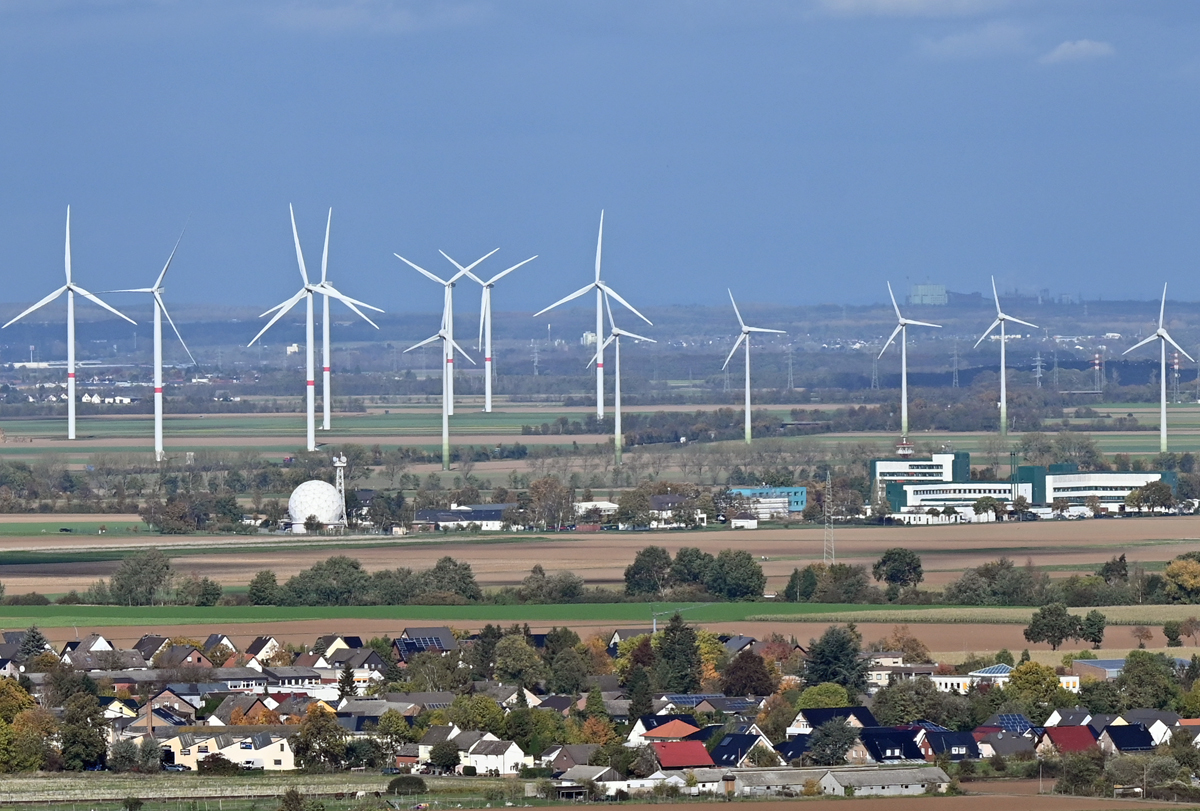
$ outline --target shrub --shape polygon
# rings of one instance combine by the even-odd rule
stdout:
[[[386,790],[388,794],[421,794],[426,793],[427,789],[424,781],[420,776],[407,774],[397,776],[389,782]]]
[[[461,774],[464,776],[472,777],[477,775],[477,769],[473,766],[468,765],[462,767]]]
[[[241,774],[241,770],[239,766],[218,753],[213,753],[198,762],[197,766],[197,770],[199,774],[218,776],[228,776]]]
[[[126,811],[140,811],[144,804],[144,801],[138,798],[132,797],[123,799],[121,804],[123,809]]]

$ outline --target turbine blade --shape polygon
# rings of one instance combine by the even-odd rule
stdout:
[[[534,317],[540,316],[546,312],[583,295],[597,286],[593,283],[563,298],[551,305],[534,314]]]
[[[22,312],[2,326],[5,328],[20,319],[54,300],[64,292],[68,290],[69,286],[65,285],[42,299]]]
[[[890,281],[888,281],[887,285],[893,306],[898,319],[903,319],[899,309],[895,298],[894,293],[890,285]]]
[[[1000,304],[999,305],[998,294],[993,275],[991,278],[991,283],[993,290],[994,298],[998,315],[1002,314],[1001,313]]]
[[[466,270],[466,269],[442,250],[438,250],[442,255],[455,266],[457,270],[461,272]]]
[[[600,217],[595,263],[595,281],[599,284],[601,273],[601,261],[604,215],[604,210],[602,209]]]
[[[172,262],[174,256],[181,241],[184,232],[182,230],[181,233],[154,285],[154,289],[160,289],[166,274]],[[186,225],[184,230],[186,230]],[[137,291],[141,292],[145,291]]]
[[[341,294],[330,286],[326,285],[322,289],[325,295],[343,302],[345,305],[378,330],[380,328],[376,324],[359,309],[355,300]]]
[[[727,292],[731,300],[740,327],[744,330],[746,326],[741,316],[733,296],[731,290],[727,288]]]
[[[474,365],[477,365],[473,359],[466,353],[456,341],[450,340],[453,349],[457,351],[464,357]]]
[[[606,340],[599,344],[597,352],[588,362],[584,368],[589,367],[596,363],[601,354],[613,341],[615,337],[614,335],[610,335]]]
[[[153,294],[156,288],[139,288],[135,289],[123,289],[102,291],[103,294],[126,293],[148,293]]]
[[[751,327],[744,327],[744,330],[751,332],[765,333],[782,334],[786,334],[787,331],[775,329]]]
[[[82,296],[132,324],[137,325],[135,321],[104,302],[93,294],[76,285],[72,284],[70,288]]]
[[[1160,306],[1160,315],[1158,325],[1159,329],[1163,329],[1165,309],[1165,304],[1167,289],[1167,285],[1165,282],[1164,285],[1162,300]]]
[[[981,336],[974,346],[976,349],[982,341],[984,339],[994,330],[999,326],[1001,322],[998,317]]]
[[[306,289],[302,289],[292,297],[284,302],[276,308],[277,312],[247,346],[251,346],[272,326],[300,301],[307,293]]]
[[[745,333],[739,335],[737,340],[733,346],[722,367],[722,370],[726,369],[732,358],[741,344],[747,337]]]
[[[294,216],[294,209],[290,203],[289,208],[296,252],[299,268],[305,285],[309,285],[309,280],[298,235],[298,232]]]
[[[318,286],[322,293],[331,294],[336,298],[345,302],[352,303],[360,307],[382,313],[385,310],[348,296],[342,293],[330,283],[325,283]]]
[[[70,206],[68,205],[67,209],[65,235],[64,263],[66,281],[68,288],[71,284],[72,280],[71,245],[70,230]]]
[[[604,306],[610,325],[610,329],[611,333],[615,334],[617,330],[613,317],[609,300],[607,295],[602,296]]]
[[[614,328],[614,334],[625,337],[631,338],[640,341],[655,343],[658,342],[654,339],[651,339],[640,335],[629,332],[619,328]]]
[[[1040,329],[1037,325],[1021,320],[1011,316],[1007,316],[1007,320],[1035,329]]]
[[[482,288],[479,327],[479,333],[477,345],[477,351],[482,351],[483,333],[489,295],[489,289],[486,285]]]
[[[496,248],[471,264],[465,267],[458,265],[454,260],[450,260],[458,267],[461,273],[467,273],[473,270],[477,266],[495,253],[500,249]],[[447,259],[450,259],[444,252],[440,251]]]
[[[187,346],[178,329],[171,318],[167,309],[159,293],[155,292],[154,297],[158,306],[161,307],[163,313],[189,357],[194,365],[198,366],[198,364]]]
[[[405,353],[429,344],[435,341],[443,339],[444,334],[441,330],[438,333],[404,350]]]
[[[644,321],[649,325],[653,326],[652,322],[638,311],[611,288],[602,282],[597,283],[605,293],[613,298]]]
[[[926,322],[914,321],[910,320],[906,321],[906,325],[912,325],[928,327],[935,328],[942,328],[942,325],[939,325]]]
[[[897,335],[901,333],[904,328],[904,324],[898,324],[887,340],[878,357],[881,358],[886,350],[892,343]]]
[[[321,282],[325,283],[327,279],[327,274],[330,236],[331,226],[332,208],[330,208],[328,213],[327,224],[324,246],[322,257],[322,269]]]
[[[406,259],[398,254],[393,254],[398,258],[416,270],[432,280],[444,285],[448,284],[448,281],[442,279]]]
[[[1162,337],[1173,346],[1189,360],[1194,362],[1194,360],[1169,334],[1166,330],[1162,330]]]
[[[507,269],[492,277],[486,284],[494,284],[502,278],[522,266],[538,258],[537,254]]]
[[[1155,333],[1127,349],[1122,354],[1126,354],[1151,343],[1159,338],[1158,334]]]

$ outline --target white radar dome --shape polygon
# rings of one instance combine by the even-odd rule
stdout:
[[[309,516],[314,516],[323,525],[337,524],[343,520],[343,504],[338,490],[328,482],[317,480],[310,480],[299,485],[289,498],[288,507],[289,516],[294,526],[302,527]]]

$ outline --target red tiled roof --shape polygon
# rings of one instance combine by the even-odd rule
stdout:
[[[675,719],[644,733],[642,738],[673,739],[682,739],[699,731],[699,728],[678,719]]]
[[[1096,746],[1097,742],[1090,728],[1086,726],[1073,726],[1069,727],[1050,727],[1046,729],[1046,736],[1060,752],[1082,752]]]
[[[673,741],[671,742],[654,742],[650,744],[656,755],[662,769],[669,769],[707,767],[714,767],[714,762],[702,742],[698,741]]]

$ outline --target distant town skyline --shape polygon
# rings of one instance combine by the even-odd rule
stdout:
[[[1197,158],[1200,11],[1182,0],[1149,6],[1105,0],[839,0],[581,5],[539,2],[336,0],[328,2],[54,3],[13,0],[0,5],[0,94],[8,123],[0,137],[4,304],[34,301],[62,280],[65,208],[71,204],[75,278],[93,291],[136,286],[157,271],[187,223],[165,299],[173,307],[206,302],[268,307],[292,290],[296,274],[287,205],[293,203],[306,252],[317,254],[328,208],[333,207],[330,277],[347,295],[370,299],[391,312],[435,312],[442,292],[391,255],[396,251],[429,269],[450,270],[438,249],[464,261],[500,247],[485,269],[494,272],[538,253],[496,293],[495,311],[536,311],[590,278],[599,210],[606,209],[604,275],[638,306],[721,305],[730,286],[740,302],[874,304],[923,281],[983,293],[993,273],[1000,288],[1099,299],[1152,300],[1167,281],[1173,300],[1200,301],[1200,162]]]

